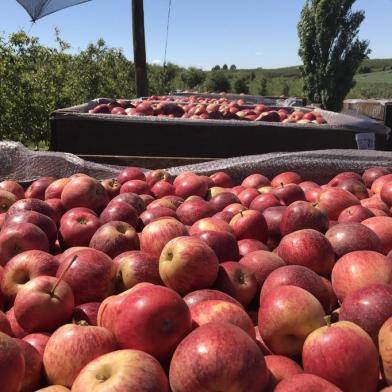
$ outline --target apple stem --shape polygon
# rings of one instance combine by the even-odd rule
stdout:
[[[53,296],[55,291],[59,284],[62,280],[66,272],[68,272],[68,271],[72,265],[76,260],[78,256],[76,254],[72,259],[71,261],[67,266],[62,272],[56,283],[50,293],[51,295],[52,296]]]

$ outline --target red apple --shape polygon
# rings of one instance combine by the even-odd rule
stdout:
[[[359,199],[359,200],[368,198],[369,195],[366,187],[363,183],[362,181],[351,179],[347,179],[345,180],[340,182],[337,186],[338,188],[343,189],[351,193]]]
[[[136,209],[132,206],[124,201],[112,201],[102,212],[100,215],[100,220],[101,224],[103,224],[114,221],[120,221],[125,222],[132,226],[132,227],[137,228],[139,220],[138,213]]]
[[[54,217],[52,218],[55,223],[58,224],[61,218],[65,211],[65,209],[63,205],[62,204],[61,199],[54,198],[52,199],[48,199],[44,201],[53,209],[54,213]]]
[[[119,195],[121,184],[115,179],[106,179],[101,181],[101,185],[103,186],[107,193],[108,197],[110,200]]]
[[[113,258],[126,251],[139,250],[139,238],[134,228],[126,222],[116,221],[110,221],[99,228],[91,238],[89,246],[102,252]]]
[[[61,200],[64,206],[68,210],[77,207],[85,207],[97,212],[102,210],[108,202],[108,196],[103,186],[96,180],[88,176],[74,177],[70,182],[66,184],[61,194]]]
[[[49,243],[46,234],[36,225],[29,223],[21,223],[19,224],[13,224],[2,229],[0,235],[0,265],[4,265],[13,257],[27,250],[40,250],[45,252],[49,252]]]
[[[100,302],[91,302],[83,304],[82,304],[75,307],[73,311],[72,320],[74,323],[79,324],[79,322],[83,321],[90,325],[95,326],[97,326],[97,320],[98,310],[100,306]]]
[[[173,181],[173,178],[171,174],[166,170],[162,169],[156,169],[158,170],[153,170],[148,172],[146,176],[146,181],[150,187],[151,187],[156,183],[162,180],[164,180],[170,183],[174,182]]]
[[[229,212],[233,214],[233,216],[242,211],[246,210],[247,208],[240,203],[233,203],[228,205],[223,209],[222,213],[223,212]]]
[[[182,223],[177,220],[173,218],[164,218],[157,220],[150,223],[144,228],[141,234],[140,241],[140,249],[145,252],[150,254],[158,259],[160,256],[163,249],[167,242],[174,238],[188,235],[188,231],[186,227]]]
[[[387,214],[389,214],[389,209],[386,203],[385,203],[377,196],[372,196],[372,197],[365,199],[363,199],[360,201],[362,206],[368,208],[372,210],[373,209],[381,210]]]
[[[304,391],[309,392],[343,392],[343,391],[331,383],[324,379],[315,375],[311,374],[296,374],[284,379],[278,384],[274,390],[274,392],[300,392]]]
[[[319,184],[315,183],[317,182],[309,181],[304,181],[298,184],[304,192],[306,195],[306,192],[310,191],[310,190],[319,188]]]
[[[359,326],[368,333],[375,343],[377,344],[378,333],[381,327],[388,318],[392,316],[392,286],[383,284],[372,284],[365,287],[363,287],[346,295],[341,305],[339,315],[339,320],[351,321]]]
[[[72,386],[73,392],[83,392],[97,390],[104,392],[109,392],[116,391],[121,392],[132,391],[155,392],[169,392],[169,387],[167,377],[159,362],[149,354],[136,350],[118,350],[99,357],[89,363],[81,371]]]
[[[28,343],[35,348],[38,353],[40,354],[41,358],[43,357],[45,348],[50,336],[48,333],[35,333],[27,335],[22,339],[22,340]]]
[[[111,200],[107,206],[108,208],[112,203],[117,202],[125,202],[133,207],[137,210],[138,214],[142,213],[146,208],[146,204],[145,203],[141,197],[141,195],[137,195],[133,193],[124,193],[115,197]]]
[[[177,218],[177,214],[176,213],[173,209],[165,207],[156,207],[154,208],[148,209],[143,212],[139,217],[143,225],[143,227],[154,221],[164,217],[166,218],[168,217]]]
[[[235,215],[230,222],[231,227],[232,226],[237,239],[239,240],[244,239],[255,239],[265,243],[268,237],[268,229],[267,224],[263,215],[259,211],[251,210],[246,210]]]
[[[367,208],[361,205],[355,205],[347,208],[343,210],[340,214],[338,218],[338,222],[341,223],[359,223],[366,219],[373,217],[374,217],[374,213]]]
[[[280,201],[280,203],[287,206],[296,201],[301,200],[305,201],[306,200],[305,195],[302,189],[296,184],[284,184],[286,185],[281,185],[273,189],[272,194],[277,197]]]
[[[244,206],[248,208],[254,199],[260,195],[260,194],[256,189],[252,188],[247,188],[238,195],[238,197],[240,201]]]
[[[61,178],[56,180],[49,184],[45,191],[44,198],[45,200],[50,199],[57,198],[61,199],[61,194],[66,184],[70,182],[70,179],[67,177],[63,178]]]
[[[352,251],[366,250],[381,251],[381,244],[379,238],[372,230],[360,223],[343,223],[335,225],[328,230],[325,236],[331,244],[335,253],[338,258]]]
[[[216,186],[219,186],[225,188],[229,188],[233,187],[234,184],[232,179],[230,175],[228,173],[220,171],[221,172],[216,172],[211,175],[210,176]]]
[[[234,231],[231,225],[225,221],[221,219],[214,217],[210,217],[208,218],[204,218],[199,220],[192,225],[189,231],[189,235],[195,235],[201,232],[206,231],[212,231],[227,232],[234,235]]]
[[[333,187],[338,186],[343,182],[347,180],[353,180],[362,182],[362,178],[358,173],[352,172],[342,172],[338,174],[329,181],[328,185]]]
[[[291,184],[298,184],[303,181],[302,180],[301,176],[297,173],[288,171],[289,172],[284,172],[277,175],[271,180],[271,184],[273,187],[277,187],[282,185]]]
[[[317,203],[318,207],[326,212],[330,220],[337,220],[341,212],[348,207],[360,204],[359,200],[353,195],[349,192],[339,188],[325,188],[319,195]]]
[[[269,240],[279,241],[282,237],[280,228],[283,216],[284,216],[285,212],[288,207],[284,206],[277,206],[273,207],[269,207],[265,209],[262,213],[267,223],[268,229]]]
[[[229,223],[234,216],[235,214],[229,211],[221,211],[219,212],[214,214],[212,217],[216,218],[225,222]]]
[[[389,317],[382,325],[379,331],[378,336],[378,342],[379,352],[381,359],[384,377],[388,385],[392,385],[392,363],[391,359],[392,345],[392,317]],[[389,391],[389,388],[385,389]]]
[[[121,301],[120,306],[115,307],[115,312],[108,312],[108,306],[104,307],[98,318],[98,325],[108,328],[114,335],[120,347],[124,349],[133,349],[140,350],[152,355],[159,360],[164,360],[169,358],[179,343],[191,331],[191,317],[189,309],[181,297],[174,291],[165,287],[148,284],[133,288],[119,296]]]
[[[238,243],[239,253],[241,257],[243,257],[249,253],[260,250],[269,251],[269,250],[268,246],[261,242],[257,240],[253,239],[244,239],[237,242]]]
[[[164,180],[161,180],[153,185],[151,189],[151,193],[157,198],[160,198],[169,195],[174,195],[175,191],[175,189],[173,185],[169,182]]]
[[[334,291],[341,302],[347,295],[363,287],[373,284],[392,284],[392,261],[382,254],[372,251],[354,251],[343,256],[337,261],[333,269],[331,279]]]
[[[0,213],[6,213],[11,206],[18,200],[16,196],[12,193],[4,190],[0,190]]]
[[[140,168],[134,167],[126,167],[121,171],[117,177],[117,181],[121,184],[122,184],[128,181],[136,179],[144,181],[146,181],[146,177]]]
[[[274,354],[282,355],[290,357],[297,357],[301,354],[303,345],[305,340],[309,334],[321,326],[325,325],[324,317],[325,313],[321,304],[311,293],[299,287],[287,285],[276,287],[262,297],[259,310],[258,319],[258,326],[261,337]]]
[[[180,197],[185,198],[192,195],[197,195],[201,197],[205,197],[208,189],[208,185],[203,179],[198,176],[194,174],[188,174],[180,178],[178,176],[174,182],[175,190],[175,194]]]
[[[73,292],[75,301],[75,305],[91,302],[100,302],[114,292],[116,267],[112,260],[107,255],[100,251],[95,249],[81,249],[70,254],[61,260],[59,268],[57,272],[57,277],[62,277],[63,281],[69,284]]]
[[[0,332],[4,333],[10,336],[13,336],[12,331],[10,323],[6,315],[6,314],[1,311],[0,312]]]
[[[254,340],[237,326],[222,322],[213,322],[199,327],[186,337],[178,346],[171,360],[169,376],[172,392],[229,391],[235,387],[236,392],[258,392],[264,390],[268,381],[268,374],[263,354]]]
[[[313,229],[325,233],[328,227],[328,218],[327,214],[310,203],[305,201],[296,201],[288,206],[285,210],[280,225],[280,231],[283,236],[292,232],[303,229]]]
[[[133,193],[138,195],[145,194],[150,194],[150,188],[146,182],[141,180],[135,179],[136,180],[131,180],[126,182],[122,184],[120,190],[120,194],[127,193]]]
[[[36,180],[26,189],[25,194],[25,198],[34,198],[44,200],[45,198],[45,192],[48,187],[55,179],[52,177],[41,177]]]
[[[379,177],[375,180],[374,181],[371,186],[371,190],[373,193],[374,194],[378,194],[380,193],[382,188],[384,185],[385,184],[391,181],[392,181],[392,174],[387,174]]]
[[[197,221],[201,219],[206,217],[210,217],[216,212],[214,207],[208,202],[204,200],[187,200],[179,206],[176,211],[178,218],[183,224],[187,225],[191,225]]]
[[[5,180],[1,182],[0,183],[0,189],[12,193],[16,196],[18,200],[20,199],[24,199],[24,190],[22,186],[18,183],[12,180]]]
[[[322,278],[310,269],[299,265],[291,265],[287,266],[281,266],[270,273],[266,278],[262,287],[260,297],[260,303],[268,293],[276,287],[289,285],[299,287],[311,293],[322,305],[326,314],[329,310],[330,306],[330,295],[327,289],[323,283]]]
[[[117,290],[122,291],[129,289],[142,282],[147,282],[159,285],[163,283],[159,274],[159,262],[157,258],[147,253],[140,251],[128,251],[117,256],[113,261],[117,266]]]
[[[375,217],[369,218],[363,221],[362,220],[362,224],[366,226],[370,229],[377,235],[380,240],[381,244],[382,253],[387,254],[392,250],[392,217],[377,216]]]
[[[371,167],[364,172],[362,176],[362,180],[369,189],[371,187],[373,182],[378,178],[382,176],[390,173],[390,170],[386,167]]]
[[[3,294],[7,296],[8,299],[12,304],[16,295],[21,288],[32,279],[33,279],[39,276],[55,276],[59,265],[58,261],[51,255],[45,252],[37,250],[29,250],[21,253],[14,257],[6,264],[1,282],[1,290]]]
[[[305,373],[310,373],[323,378],[332,383],[346,392],[356,392],[360,391],[367,392],[376,391],[379,377],[379,362],[377,349],[368,334],[355,324],[346,321],[342,321],[331,325],[320,328],[309,335],[304,344],[302,356],[303,366]]]
[[[213,250],[203,241],[199,238],[187,236],[182,236],[173,239],[168,242],[163,249],[159,261],[159,273],[162,280],[166,286],[171,288],[180,294],[184,295],[194,290],[210,288],[216,280],[218,273],[219,261]]]
[[[35,211],[40,213],[46,215],[55,221],[56,221],[56,213],[46,202],[39,199],[20,199],[11,206],[8,211],[8,217],[16,213],[24,211]]]
[[[264,186],[268,186],[271,184],[269,179],[265,176],[261,174],[257,173],[255,173],[248,176],[242,181],[241,185],[246,188],[252,188],[256,189]]]
[[[13,306],[12,308],[7,311],[6,314],[7,319],[11,328],[12,333],[12,337],[13,336],[17,338],[23,338],[28,335],[28,331],[27,333],[19,324],[15,317],[14,308]]]
[[[283,380],[289,378],[294,375],[303,373],[303,369],[295,362],[291,359],[284,356],[278,355],[266,355],[265,358],[266,363],[269,374],[269,380],[267,390],[271,392],[274,391],[276,386]]]
[[[205,301],[216,300],[229,302],[234,304],[242,308],[242,306],[238,301],[229,295],[221,291],[209,289],[203,289],[201,290],[197,290],[189,293],[183,298],[190,310],[195,306],[201,302]]]
[[[229,206],[238,203],[240,203],[240,199],[234,194],[230,192],[224,191],[223,191],[212,197],[209,202],[213,209],[217,212],[224,210]]]
[[[252,301],[256,294],[257,288],[257,281],[252,271],[244,265],[237,262],[232,262],[228,261],[220,264],[217,278],[214,287],[232,296],[245,307]]]
[[[19,391],[22,385],[25,372],[25,362],[22,348],[19,345],[16,340],[1,332],[0,333],[0,345],[2,348],[0,352],[0,372],[2,381],[1,392],[12,392]]]
[[[96,358],[107,353],[114,351],[116,348],[116,342],[111,332],[102,327],[72,324],[66,324],[57,329],[50,337],[45,349],[43,360],[46,376],[50,384],[58,384],[71,387],[77,376],[84,367],[86,365]],[[61,352],[61,357],[58,356]]]
[[[18,292],[15,299],[14,308],[15,317],[17,321],[23,329],[29,333],[52,331],[69,320],[72,314],[74,303],[74,298],[71,287],[64,281],[54,277],[44,276],[39,276],[24,285]]]
[[[331,273],[335,260],[334,252],[332,246],[323,234],[313,229],[304,229],[289,234],[283,237],[277,250],[277,254],[288,264],[293,265],[302,265],[309,268],[320,275],[327,276]]]

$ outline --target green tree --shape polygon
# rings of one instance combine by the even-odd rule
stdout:
[[[212,69],[212,71],[216,71],[221,69],[222,68],[218,65],[215,65]]]
[[[267,79],[263,77],[260,82],[260,83],[258,91],[259,95],[264,96],[268,95],[267,94],[268,87],[267,86]]]
[[[181,80],[191,89],[192,89],[201,84],[205,81],[206,77],[206,73],[203,70],[192,67],[189,68],[181,73]]]
[[[228,70],[228,66],[229,65],[225,64],[222,66],[222,70],[228,71],[226,70]]]
[[[359,28],[365,16],[363,11],[351,11],[355,0],[307,0],[301,14],[301,19],[298,25],[298,31],[300,43],[299,54],[303,62],[301,70],[304,84],[304,92],[310,102],[321,103],[329,110],[340,111],[345,97],[355,84],[354,76],[362,62],[370,53],[368,41],[359,40],[358,36]]]
[[[208,91],[219,92],[228,92],[230,89],[230,83],[228,79],[224,73],[220,71],[211,71],[209,75],[206,83],[206,87]]]
[[[282,87],[281,95],[285,96],[283,97],[288,97],[290,94],[290,88],[289,84],[285,81],[284,80]]]
[[[237,79],[234,84],[234,89],[237,94],[241,94],[241,93],[245,94],[249,94],[249,87],[247,82],[247,78],[242,77]]]
[[[233,63],[230,67],[230,71],[235,71],[237,68]]]

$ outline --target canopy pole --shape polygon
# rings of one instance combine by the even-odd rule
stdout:
[[[148,88],[147,73],[146,58],[145,41],[144,18],[144,13],[143,0],[132,0],[132,12],[133,34],[133,39],[134,61],[135,71],[136,93],[138,97],[144,96],[148,96]]]

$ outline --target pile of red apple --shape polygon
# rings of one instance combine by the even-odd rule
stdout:
[[[211,99],[205,98],[201,102],[197,102],[190,100],[187,102],[177,102],[174,100],[164,100],[156,101],[152,99],[141,101],[134,101],[120,100],[109,103],[99,104],[88,112],[93,113],[135,116],[154,116],[164,118],[181,118],[203,120],[203,119],[224,120],[233,120],[256,121],[307,124],[326,124],[326,121],[320,113],[316,111],[308,111],[296,110],[288,108],[272,108],[263,104],[251,105],[244,106],[246,102],[242,99],[234,101],[230,101],[224,98],[218,99]]]
[[[251,174],[238,185],[225,171],[206,176],[185,172],[174,178],[165,170],[154,170],[144,174],[139,168],[126,168],[114,179],[99,181],[84,174],[76,174],[68,178],[40,177],[26,189],[13,180],[0,181],[0,392],[58,391],[87,392],[205,392],[321,391],[368,392],[392,390],[392,354],[392,169],[372,166],[362,174],[341,172],[324,185],[309,181],[294,172],[284,172],[270,179],[260,173]]]

